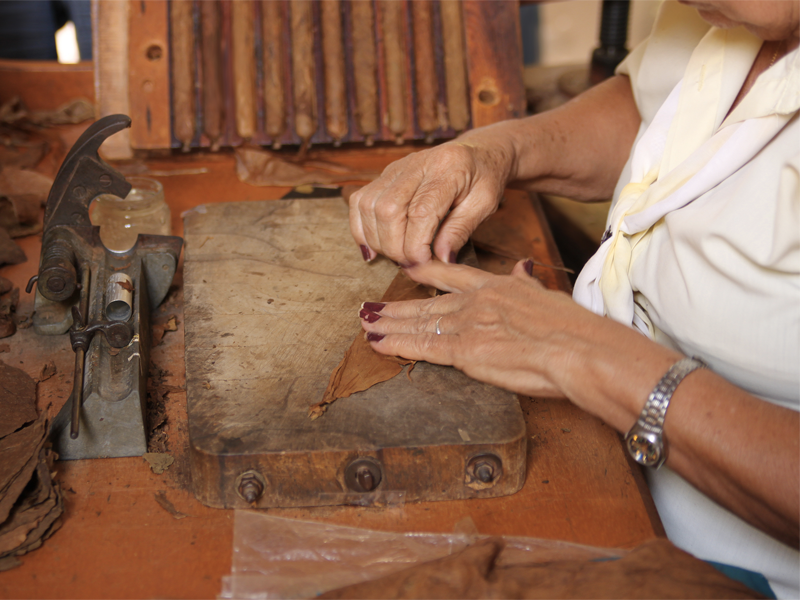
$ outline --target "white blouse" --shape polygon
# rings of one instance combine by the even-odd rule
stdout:
[[[742,28],[726,31],[710,27],[693,9],[668,0],[663,5],[650,38],[631,53],[617,71],[629,75],[642,122],[635,146],[618,184],[608,223],[611,237],[582,272],[575,289],[575,300],[591,309],[638,327],[657,341],[690,356],[700,356],[717,373],[743,389],[784,407],[800,411],[800,119],[800,51],[794,50],[763,73],[737,108],[725,117],[762,43]],[[800,553],[759,531],[706,497],[668,468],[648,473],[651,491],[670,540],[700,558],[731,564],[765,574],[778,597],[800,597]],[[714,83],[714,70],[718,71],[716,105],[701,97]],[[726,173],[732,155],[751,152],[743,164]],[[721,182],[707,176],[705,187],[695,185],[706,171],[723,172]],[[737,126],[746,133],[740,142],[726,146]],[[698,156],[707,161],[707,169],[686,170]],[[697,193],[683,193],[693,185]],[[719,60],[706,59],[715,52]]]

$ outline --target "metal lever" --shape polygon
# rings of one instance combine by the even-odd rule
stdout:
[[[81,271],[81,290],[80,307],[72,306],[73,325],[70,331],[70,341],[73,350],[76,354],[71,412],[70,439],[78,439],[79,433],[80,413],[83,397],[85,362],[85,356],[95,334],[99,332],[104,334],[110,346],[114,348],[123,348],[129,344],[133,337],[132,328],[127,323],[118,321],[107,321],[97,322],[87,326],[88,297],[90,269],[84,267]]]

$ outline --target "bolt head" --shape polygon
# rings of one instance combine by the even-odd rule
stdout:
[[[59,292],[63,290],[66,285],[66,281],[62,277],[54,276],[47,279],[47,288],[52,292]]]

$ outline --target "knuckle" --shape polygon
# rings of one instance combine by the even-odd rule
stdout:
[[[382,221],[394,221],[401,213],[400,207],[395,202],[389,201],[383,201],[377,203],[374,208],[375,214],[378,219]]]
[[[438,220],[438,217],[436,209],[433,199],[426,195],[418,195],[417,199],[409,205],[408,212],[408,218],[412,220],[418,220],[423,221],[432,220]]]

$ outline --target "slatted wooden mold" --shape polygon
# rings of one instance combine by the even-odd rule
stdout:
[[[236,146],[246,143],[277,146],[296,144],[428,140],[451,138],[463,130],[524,114],[521,50],[517,2],[473,0],[130,0],[126,6],[94,0],[95,22],[100,37],[95,56],[100,114],[127,109],[133,120],[129,146],[142,149]],[[127,63],[128,85],[103,86],[103,82],[118,78]],[[127,57],[118,56],[127,37]]]

